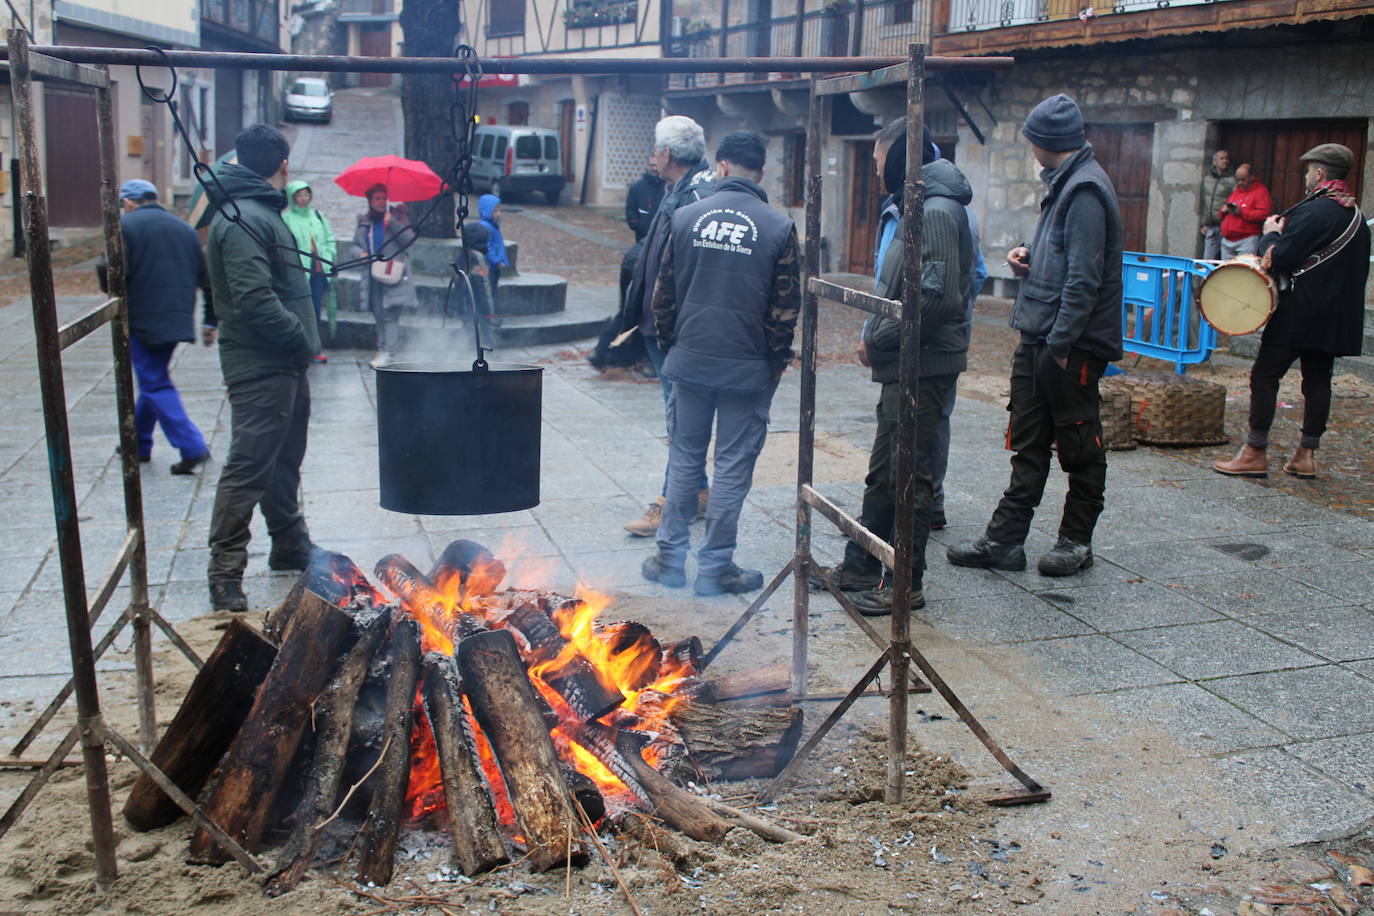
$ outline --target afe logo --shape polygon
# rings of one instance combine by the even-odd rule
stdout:
[[[727,240],[732,244],[737,245],[741,243],[745,235],[750,229],[747,225],[725,221],[712,220],[701,229],[699,234],[702,239],[721,241]]]
[[[733,209],[717,208],[700,215],[692,226],[692,246],[699,248],[706,248],[738,254],[751,255],[754,249],[748,245],[758,240],[758,227],[747,214]]]

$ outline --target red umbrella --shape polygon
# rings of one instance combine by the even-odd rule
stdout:
[[[430,200],[446,188],[442,179],[424,162],[407,159],[394,155],[363,158],[344,169],[333,181],[351,196],[365,196],[369,189],[379,184],[386,185],[389,200],[404,202]]]

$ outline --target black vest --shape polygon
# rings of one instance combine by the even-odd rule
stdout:
[[[672,220],[675,295],[678,307],[673,344],[664,365],[664,376],[676,382],[718,390],[748,392],[764,390],[772,384],[764,322],[768,312],[776,264],[793,229],[793,220],[768,205],[766,193],[756,184],[740,177],[721,180],[714,195],[678,210]]]

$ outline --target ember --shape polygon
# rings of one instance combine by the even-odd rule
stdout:
[[[529,589],[500,588],[507,569],[488,549],[461,539],[448,546],[427,576],[397,554],[376,564],[377,588],[344,556],[319,551],[285,602],[268,616],[267,631],[275,647],[240,624],[226,633],[225,641],[250,639],[276,655],[273,663],[253,668],[260,683],[251,708],[188,735],[177,724],[206,717],[184,707],[153,756],[166,769],[211,748],[219,763],[212,775],[202,767],[183,788],[194,795],[208,782],[207,814],[246,848],[257,853],[286,811],[291,831],[267,886],[274,895],[292,889],[317,858],[354,854],[359,881],[389,882],[398,832],[407,824],[446,825],[453,842],[454,865],[471,876],[522,856],[535,871],[586,859],[581,822],[612,830],[632,811],[649,812],[694,838],[716,840],[738,824],[776,841],[792,834],[680,788],[673,783],[776,775],[795,753],[802,714],[785,691],[786,672],[767,670],[736,678],[704,679],[698,639],[662,644],[647,627],[632,621],[602,621],[612,599],[584,588],[569,596]],[[125,813],[136,827],[165,824],[165,798],[155,786],[136,786]],[[202,826],[192,840],[192,861],[223,863],[225,853]],[[214,661],[229,651],[215,653],[186,699],[214,697],[200,682],[235,676]]]

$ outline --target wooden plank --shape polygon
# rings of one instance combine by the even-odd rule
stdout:
[[[877,535],[865,528],[855,519],[809,485],[802,485],[801,494],[803,500],[833,523],[844,534],[854,540],[867,551],[891,569],[894,564],[893,547]]]
[[[822,298],[877,315],[900,320],[901,314],[901,304],[895,300],[888,299],[818,278],[813,277],[808,282],[808,288],[811,293]]]
[[[110,85],[107,73],[101,70],[31,51],[29,55],[29,64],[33,77],[43,81],[63,81],[96,88],[106,88]]]
[[[58,334],[59,348],[66,349],[113,319],[118,313],[122,303],[121,299],[117,297],[108,300],[60,328]]]

